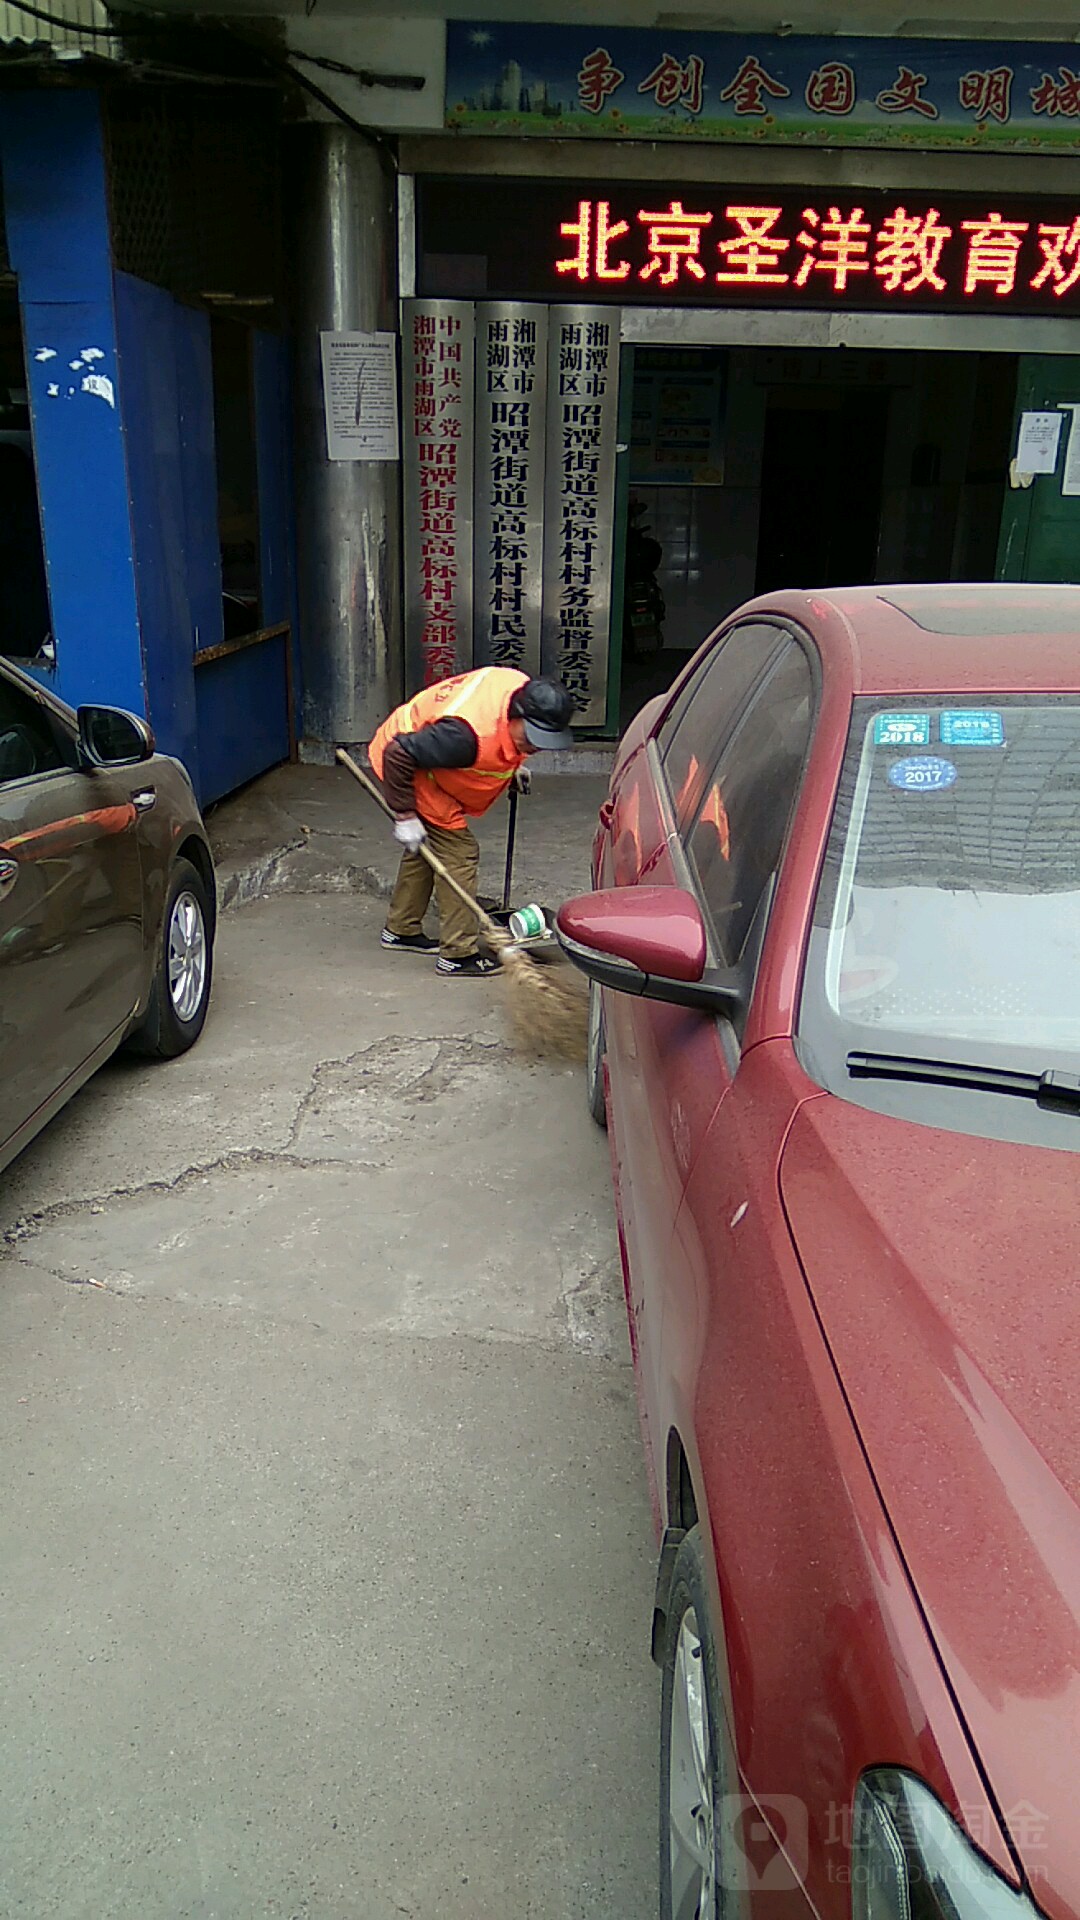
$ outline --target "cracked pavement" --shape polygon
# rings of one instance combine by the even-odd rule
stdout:
[[[654,1554],[628,1354],[605,1143],[588,1120],[578,1069],[521,1062],[508,1050],[492,985],[437,981],[431,962],[379,949],[382,908],[366,891],[319,889],[240,906],[222,917],[214,1010],[198,1048],[168,1066],[118,1058],[6,1173],[0,1205],[0,1414],[8,1466],[0,1571],[7,1651],[0,1912],[11,1917],[340,1920],[645,1919],[655,1911],[656,1677],[647,1657]],[[566,852],[533,842],[536,871],[555,873]]]

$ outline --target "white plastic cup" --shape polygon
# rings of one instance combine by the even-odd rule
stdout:
[[[512,913],[509,919],[508,928],[514,941],[522,941],[538,937],[547,932],[547,921],[541,906],[534,904],[530,904]]]

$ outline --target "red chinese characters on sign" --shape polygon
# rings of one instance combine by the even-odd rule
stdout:
[[[549,462],[557,457],[558,568],[557,577],[558,622],[556,672],[573,694],[579,711],[587,709],[592,693],[594,650],[598,642],[597,592],[601,582],[601,534],[599,517],[604,496],[604,432],[606,395],[613,376],[616,330],[609,321],[564,321],[557,336],[556,411],[558,452],[549,451]]]
[[[855,208],[845,219],[836,206],[830,206],[824,219],[811,207],[804,211],[805,228],[797,235],[797,244],[807,251],[795,277],[795,285],[806,286],[814,272],[832,274],[835,291],[845,291],[851,274],[868,273],[870,269],[868,250],[872,226],[864,220],[862,207]]]
[[[690,114],[696,115],[701,112],[703,92],[704,62],[699,56],[691,56],[684,67],[679,61],[666,52],[659,63],[638,87],[639,94],[653,93],[659,108],[670,109],[682,104]]]
[[[730,206],[725,209],[725,218],[740,229],[736,237],[718,241],[718,249],[725,264],[714,278],[721,284],[783,285],[791,276],[785,271],[780,271],[782,254],[790,248],[791,241],[775,235],[774,230],[782,215],[782,208]]]
[[[763,115],[767,113],[766,95],[777,100],[790,98],[791,89],[769,74],[755,56],[747,56],[730,83],[719,95],[721,101],[732,104],[737,115]]]
[[[702,230],[712,222],[712,212],[696,213],[684,211],[681,201],[673,200],[665,212],[638,211],[637,219],[648,226],[648,247],[650,259],[639,275],[643,281],[658,275],[658,286],[668,286],[677,282],[682,268],[697,280],[705,281],[706,273],[699,260]]]
[[[674,198],[666,209],[624,207],[625,218],[614,218],[610,201],[580,201],[576,219],[561,224],[560,235],[577,243],[574,252],[553,261],[555,271],[596,289],[619,282],[632,299],[635,285],[673,292],[672,298],[707,296],[708,287],[761,289],[764,303],[770,288],[788,288],[812,301],[815,291],[833,297],[873,289],[868,305],[889,301],[968,300],[979,295],[1009,300],[1025,291],[1061,299],[1080,288],[1080,215],[1072,208],[1054,220],[1017,218],[993,207],[966,218],[944,218],[936,205],[913,210],[901,202],[868,217],[863,205],[793,205],[734,203],[709,206],[707,190],[696,190],[694,206]],[[431,405],[418,391],[417,405]]]
[[[963,108],[974,113],[979,125],[992,118],[1003,124],[1008,124],[1011,114],[1011,93],[1015,75],[1011,67],[1001,66],[990,70],[972,70],[962,77],[959,84],[959,100]]]
[[[1050,117],[1060,117],[1073,118],[1080,117],[1080,75],[1063,65],[1058,70],[1058,79],[1045,72],[1039,84],[1031,90],[1032,109],[1035,114],[1044,114]]]
[[[417,313],[413,317],[413,433],[417,446],[419,510],[419,594],[424,607],[420,643],[423,685],[432,684],[458,671],[459,501],[459,446],[462,436],[462,322],[454,316]]]
[[[806,103],[813,113],[842,117],[853,113],[857,98],[856,77],[851,66],[844,62],[832,61],[824,64],[810,75],[805,91]]]
[[[599,46],[584,59],[577,76],[579,102],[584,110],[592,114],[597,114],[601,112],[607,100],[625,80],[625,73],[615,66],[607,49]]]
[[[990,286],[998,296],[1011,296],[1016,284],[1022,240],[1028,231],[1028,222],[1006,222],[1000,212],[992,211],[981,221],[964,221],[962,230],[970,234],[964,290],[969,295],[981,285]]]
[[[537,319],[522,314],[490,320],[477,342],[477,380],[488,400],[484,437],[477,450],[478,461],[487,463],[489,510],[485,556],[487,631],[483,657],[486,663],[527,671],[535,666],[538,615],[530,600],[530,565],[536,561],[530,524],[530,501],[538,486],[537,471],[542,455],[533,417],[543,344]]]
[[[896,79],[892,86],[879,93],[875,103],[879,110],[888,114],[896,114],[913,111],[927,118],[935,120],[940,117],[937,107],[923,98],[923,91],[928,83],[928,76],[901,65]]]
[[[947,282],[938,270],[944,248],[952,236],[952,228],[940,224],[937,209],[931,209],[924,216],[910,215],[901,205],[883,222],[877,233],[874,272],[881,280],[886,292],[911,294],[925,286],[940,292],[946,291]]]
[[[1042,266],[1030,284],[1037,290],[1050,282],[1055,297],[1062,297],[1080,282],[1080,217],[1069,227],[1058,225],[1040,224],[1038,231],[1038,245],[1044,257]]]
[[[562,237],[577,241],[576,253],[555,263],[558,274],[573,274],[584,283],[594,278],[600,282],[626,279],[631,270],[629,261],[612,262],[609,255],[610,245],[630,232],[626,221],[611,222],[609,201],[579,202],[577,221],[564,223],[559,227]]]

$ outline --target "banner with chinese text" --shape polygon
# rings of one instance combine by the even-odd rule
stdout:
[[[474,310],[471,302],[419,299],[403,303],[405,614],[406,680],[409,693],[472,666],[473,456],[473,362]]]
[[[1074,148],[1080,111],[1080,48],[1075,44],[677,32],[633,28],[450,20],[447,29],[445,125],[454,130],[522,135],[737,140],[778,143],[1053,152]]]
[[[1080,316],[1080,186],[1075,199],[968,192],[962,195],[856,189],[663,184],[470,179],[418,181],[419,279],[424,291],[437,292],[439,271],[452,270],[458,256],[482,257],[490,297],[563,300],[573,291],[593,303],[744,307]],[[427,233],[438,233],[439,253],[428,253]]]
[[[549,314],[547,463],[543,598],[542,670],[563,680],[577,703],[576,725],[598,728],[605,723],[614,535],[614,495],[619,379],[619,316],[609,308],[555,306]]]
[[[500,665],[535,674],[540,672],[548,320],[548,308],[508,303],[480,305],[476,318],[476,442],[475,457],[474,656],[476,665]]]

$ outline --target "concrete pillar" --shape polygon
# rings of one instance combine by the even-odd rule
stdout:
[[[290,135],[290,171],[293,205],[291,257],[296,338],[298,569],[304,736],[309,743],[354,743],[369,740],[385,713],[403,697],[399,467],[392,462],[332,461],[327,458],[319,332],[396,330],[398,322],[395,186],[374,143],[343,125],[307,124]]]

